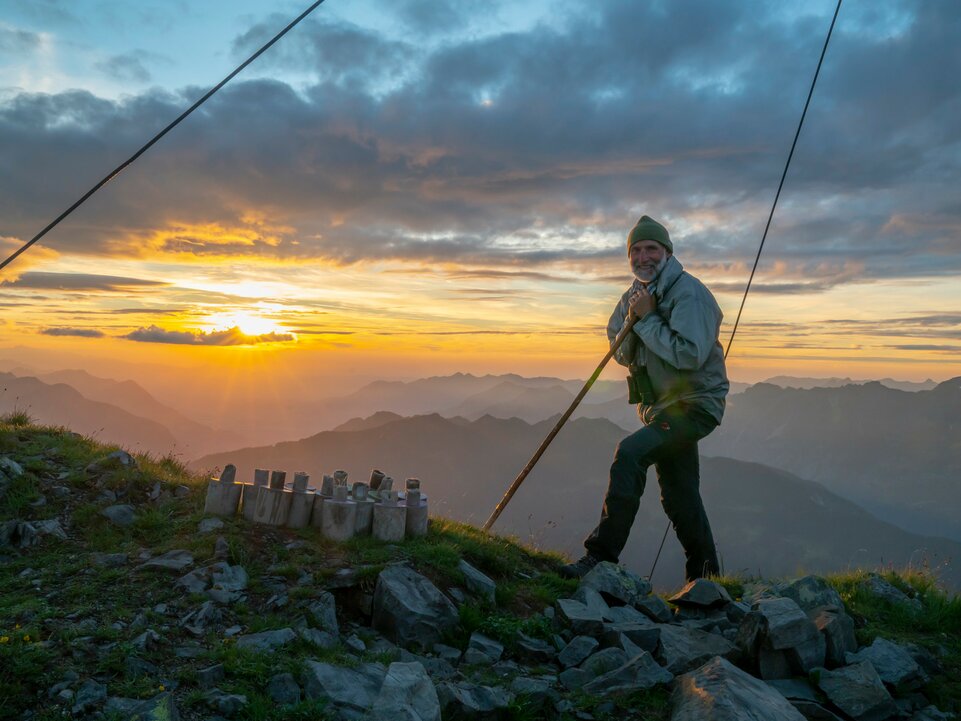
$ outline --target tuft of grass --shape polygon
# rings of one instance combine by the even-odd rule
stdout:
[[[7,425],[13,428],[20,428],[33,425],[35,421],[26,410],[19,408],[15,406],[13,410],[0,416],[0,425]]]

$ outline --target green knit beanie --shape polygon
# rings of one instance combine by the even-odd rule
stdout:
[[[666,228],[662,225],[648,216],[643,215],[629,233],[627,240],[628,254],[632,245],[637,242],[643,240],[652,240],[657,242],[666,248],[669,252],[673,253],[673,245],[668,232]]]

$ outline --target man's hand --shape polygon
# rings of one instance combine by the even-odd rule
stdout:
[[[641,319],[649,313],[656,309],[656,299],[648,292],[646,287],[642,286],[628,298],[629,306],[628,319],[635,320]]]

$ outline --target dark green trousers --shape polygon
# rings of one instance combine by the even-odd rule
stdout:
[[[686,554],[686,576],[688,580],[720,573],[712,533],[699,492],[699,462],[697,441],[709,434],[718,425],[710,415],[700,409],[678,405],[670,407],[654,418],[653,422],[627,437],[618,444],[610,470],[609,484],[599,524],[583,543],[590,554],[603,560],[617,562],[627,540],[645,488],[647,469],[654,464],[661,492],[661,503]]]

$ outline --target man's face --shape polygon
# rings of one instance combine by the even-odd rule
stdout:
[[[667,260],[669,254],[666,248],[658,242],[651,240],[642,240],[635,243],[630,247],[629,260],[631,269],[635,277],[643,283],[649,283],[655,279]]]

